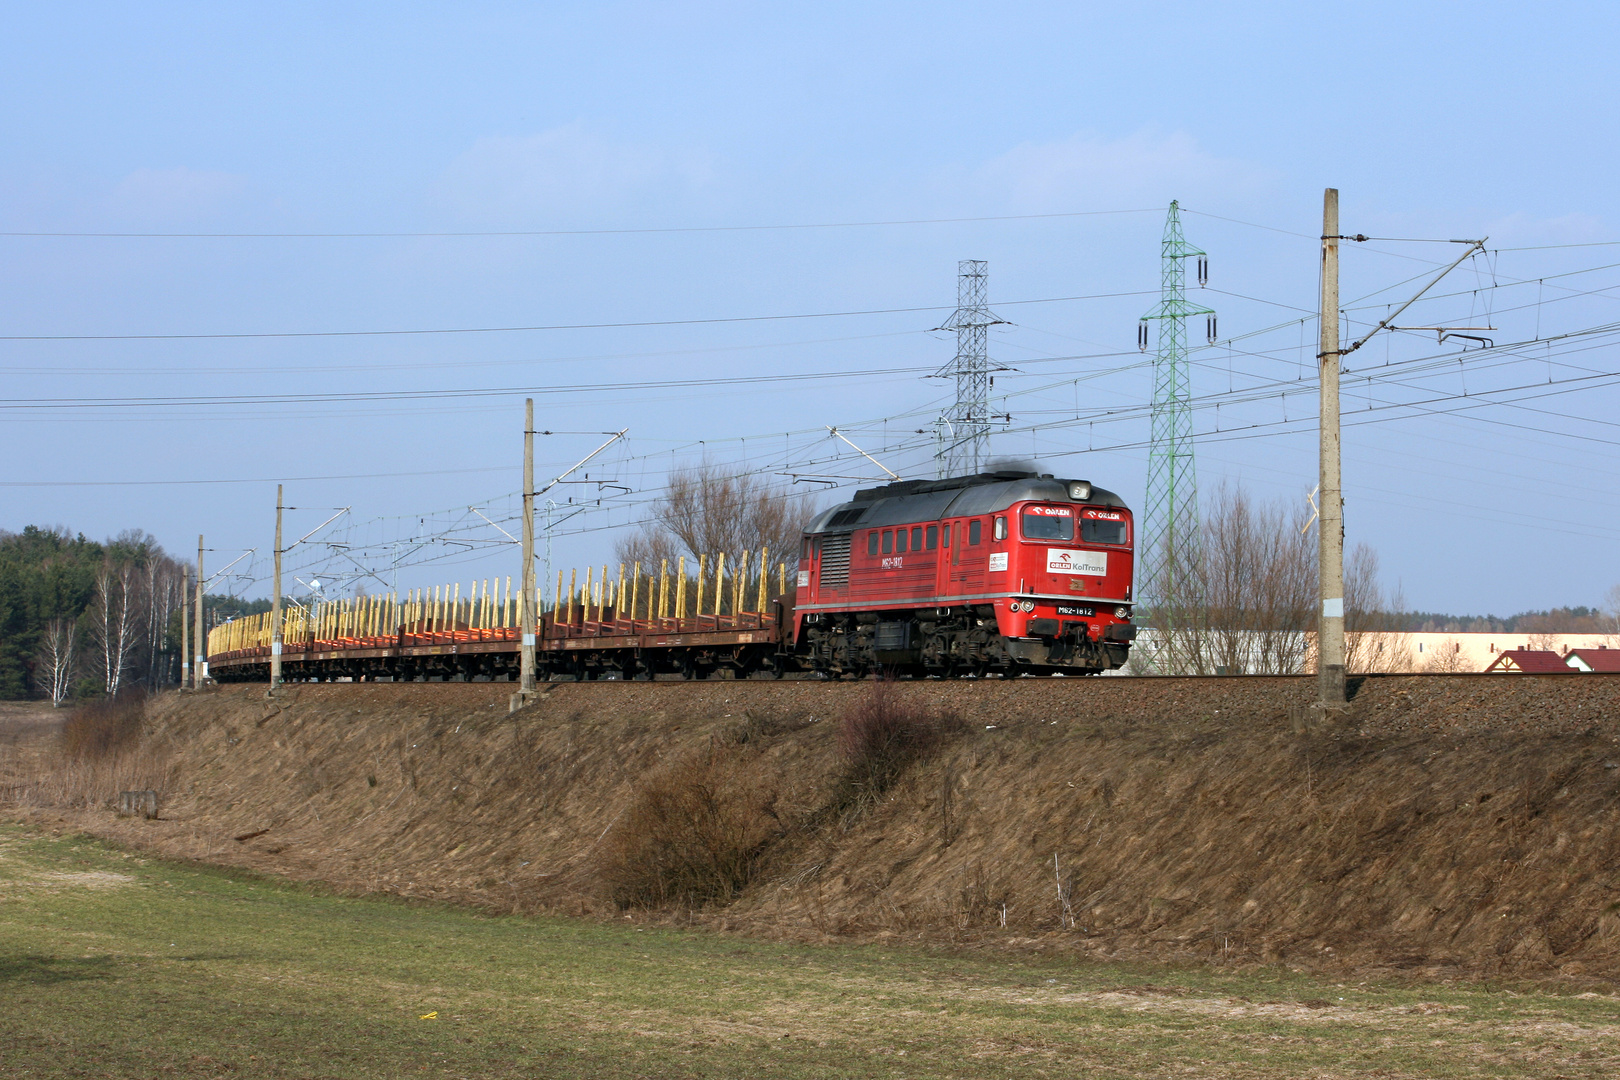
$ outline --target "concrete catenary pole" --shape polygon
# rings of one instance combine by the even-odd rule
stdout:
[[[199,534],[197,564],[198,570],[195,597],[196,647],[193,668],[193,689],[199,689],[207,676],[206,664],[207,634],[204,619],[205,576],[204,571],[204,536]]]
[[[182,667],[179,684],[181,689],[187,689],[190,684],[191,658],[190,633],[190,613],[186,599],[189,583],[189,571],[182,566],[182,572],[180,612],[182,619],[182,644],[181,655]]]
[[[521,526],[522,569],[521,578],[522,586],[520,606],[521,645],[520,692],[527,704],[527,696],[534,692],[536,633],[534,558],[534,465],[533,445],[534,433],[533,398],[526,399],[524,437],[522,521]]]
[[[283,627],[282,612],[282,601],[283,485],[278,484],[277,495],[273,560],[273,581],[271,629],[270,688],[272,693],[281,685],[282,677]]]
[[[1319,592],[1320,602],[1318,640],[1319,701],[1325,707],[1342,706],[1345,701],[1345,673],[1343,583],[1343,502],[1341,488],[1341,454],[1339,385],[1341,354],[1339,335],[1339,191],[1328,187],[1324,195],[1320,314],[1320,451]]]

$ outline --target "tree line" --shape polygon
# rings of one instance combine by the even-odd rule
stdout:
[[[1503,617],[1493,615],[1477,616],[1415,611],[1399,613],[1400,631],[1455,634],[1460,633],[1555,634],[1579,634],[1608,635],[1620,633],[1620,584],[1609,590],[1602,607],[1579,606],[1559,607],[1538,611],[1528,611]]]
[[[27,526],[20,532],[0,531],[0,699],[46,697],[58,704],[71,698],[114,696],[133,690],[153,691],[178,682],[181,668],[181,606],[187,602],[186,581],[196,581],[190,565],[168,555],[150,534],[132,529],[99,543],[60,527]],[[241,604],[229,597],[207,596],[204,619],[209,622]]]

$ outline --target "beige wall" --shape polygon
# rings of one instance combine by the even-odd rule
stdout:
[[[1380,668],[1399,669],[1403,659],[1406,670],[1421,670],[1483,671],[1496,659],[1500,652],[1513,649],[1545,649],[1563,654],[1574,648],[1620,648],[1620,635],[1581,634],[1468,633],[1367,634],[1383,646],[1393,662]]]

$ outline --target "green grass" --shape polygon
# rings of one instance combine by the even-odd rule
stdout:
[[[573,920],[488,917],[457,909],[345,897],[230,872],[164,863],[82,839],[56,839],[9,824],[0,830],[0,1076],[507,1077],[993,1077],[1612,1076],[1620,1073],[1620,1002],[1611,997],[1324,982],[1282,971],[1264,973],[993,959],[878,947],[798,947],[712,934]]]

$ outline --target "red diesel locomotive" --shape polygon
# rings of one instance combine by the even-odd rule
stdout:
[[[1089,674],[1123,666],[1136,631],[1131,622],[1133,517],[1118,496],[1089,483],[1030,472],[1002,471],[933,481],[902,481],[857,492],[853,500],[819,514],[805,531],[792,621],[794,650],[803,666],[833,674],[861,675],[878,669],[921,675]]]

